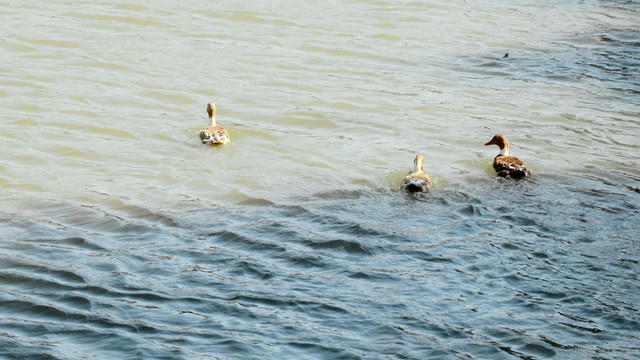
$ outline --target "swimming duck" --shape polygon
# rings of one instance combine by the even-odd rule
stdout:
[[[417,154],[414,160],[414,165],[415,167],[414,172],[410,172],[403,180],[401,186],[404,189],[411,192],[424,192],[428,191],[432,187],[432,183],[428,175],[424,172],[423,167],[424,158],[422,154]]]
[[[490,141],[485,144],[485,146],[496,145],[500,148],[500,153],[494,158],[493,167],[499,176],[504,177],[510,176],[513,178],[522,178],[527,177],[531,174],[525,167],[522,161],[515,157],[509,156],[509,143],[504,135],[500,134],[496,134]]]
[[[220,126],[216,126],[216,121],[215,119],[216,111],[214,102],[209,102],[207,106],[207,111],[211,124],[210,126],[206,126],[201,130],[199,134],[200,138],[204,144],[218,145],[219,144],[226,144],[230,143],[230,138],[226,129]]]

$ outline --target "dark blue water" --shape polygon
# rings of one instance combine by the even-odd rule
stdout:
[[[621,173],[565,177],[548,174],[519,182],[470,177],[422,197],[390,190],[344,191],[312,195],[279,203],[254,198],[227,208],[184,202],[173,209],[153,210],[120,202],[99,208],[76,203],[53,201],[28,203],[30,209],[1,214],[0,355],[5,358],[66,358],[367,359],[484,358],[636,358],[640,353],[640,250],[640,179]]]

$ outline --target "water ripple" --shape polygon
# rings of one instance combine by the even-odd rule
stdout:
[[[5,116],[0,163],[0,358],[311,359],[631,358],[640,353],[639,277],[640,167],[638,160],[638,6],[630,1],[492,3],[329,1],[313,9],[290,2],[220,2],[218,9],[171,2],[140,5],[117,2],[112,4],[11,3],[1,6],[0,94]],[[496,131],[508,134],[513,152],[530,166],[533,176],[523,182],[496,178],[490,164],[495,151],[481,146]],[[203,104],[214,99],[219,105],[219,122],[228,127],[234,142],[225,148],[203,147],[197,140],[197,130],[207,122]],[[397,188],[419,150],[436,185],[429,194],[406,194]]]

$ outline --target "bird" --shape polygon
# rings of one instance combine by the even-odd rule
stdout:
[[[216,110],[214,102],[209,102],[207,105],[207,111],[211,125],[209,126],[205,126],[199,133],[200,138],[203,144],[219,145],[226,144],[230,144],[230,138],[227,130],[223,127],[216,125],[215,114],[216,116]]]
[[[409,173],[403,180],[401,186],[404,189],[410,192],[426,192],[430,190],[433,185],[428,175],[424,172],[423,168],[424,156],[421,154],[417,154],[414,160],[414,171]]]
[[[522,161],[515,157],[509,155],[509,143],[504,135],[500,134],[497,134],[488,142],[484,144],[485,146],[496,145],[500,148],[500,153],[494,158],[493,167],[497,173],[497,175],[501,177],[524,178],[529,176],[530,172],[525,167]]]

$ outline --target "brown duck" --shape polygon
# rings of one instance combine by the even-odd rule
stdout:
[[[432,186],[432,183],[428,175],[424,172],[423,167],[424,158],[422,154],[418,154],[414,160],[414,171],[409,173],[403,180],[401,186],[404,189],[411,192],[424,192],[429,191]]]
[[[225,128],[220,126],[216,126],[216,119],[215,121],[216,110],[214,102],[210,102],[207,106],[207,111],[211,124],[211,125],[203,128],[199,133],[200,138],[203,144],[219,145],[226,144],[230,143],[230,138],[228,133]]]
[[[496,134],[490,141],[485,144],[485,146],[496,145],[500,148],[500,153],[494,158],[493,167],[499,176],[503,177],[522,178],[528,177],[530,173],[525,167],[522,161],[515,157],[509,155],[509,143],[504,135],[500,134]]]

